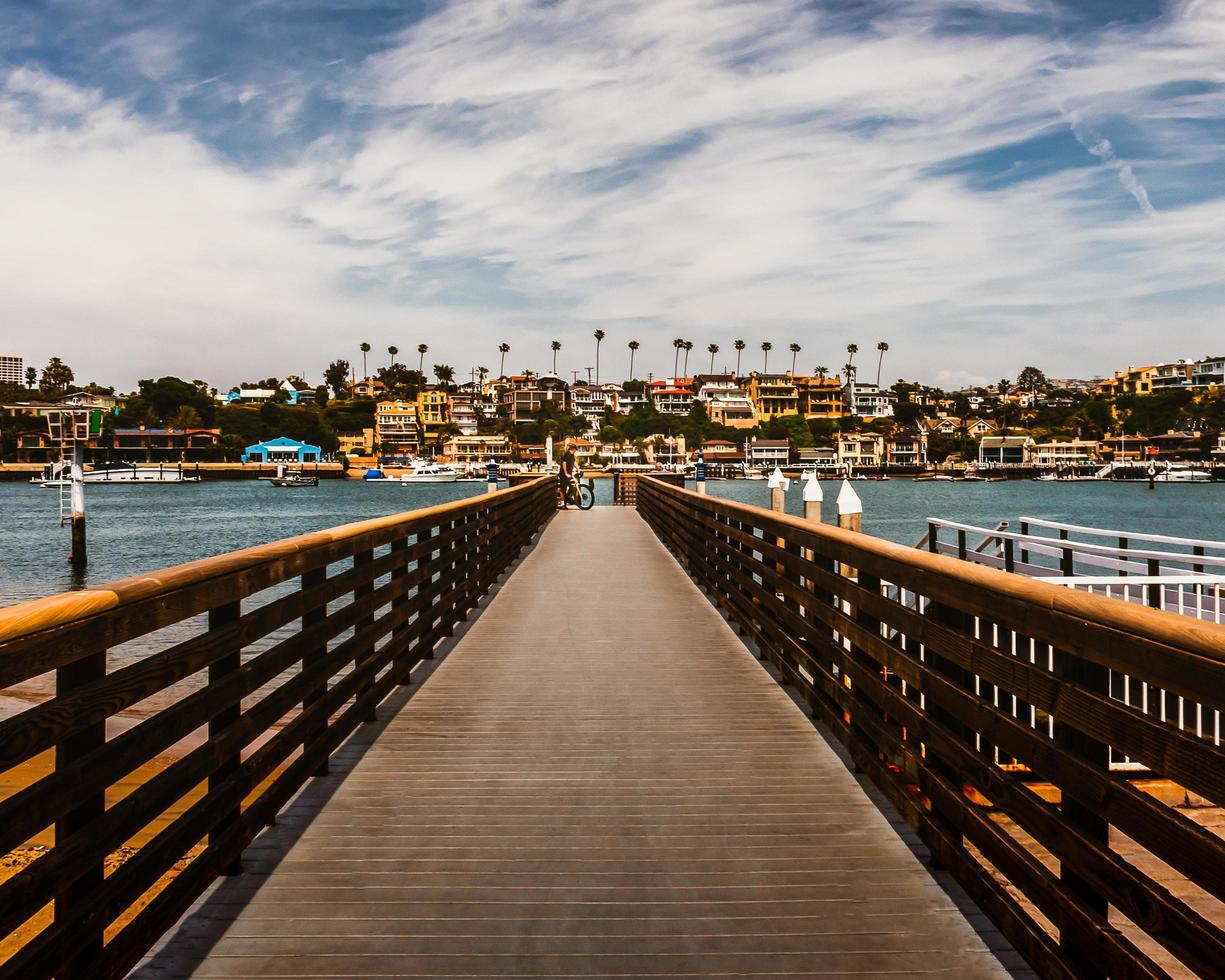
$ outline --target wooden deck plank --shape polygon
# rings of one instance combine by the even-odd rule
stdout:
[[[758,664],[632,510],[610,508],[558,515],[501,591],[407,706],[399,712],[313,820],[291,811],[269,839],[251,849],[273,860],[277,831],[297,838],[269,875],[253,854],[243,881],[216,895],[181,926],[176,941],[137,970],[138,977],[715,976],[1005,976],[1004,970],[804,716]]]

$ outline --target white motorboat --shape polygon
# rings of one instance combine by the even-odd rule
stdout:
[[[402,474],[399,479],[402,484],[421,483],[439,483],[456,482],[459,477],[459,472],[454,466],[431,463],[421,463],[413,465],[412,469]]]
[[[1187,465],[1173,464],[1168,464],[1164,469],[1152,476],[1153,482],[1174,483],[1191,483],[1210,482],[1212,477],[1210,472]]]

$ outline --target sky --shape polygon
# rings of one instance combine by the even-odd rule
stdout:
[[[595,366],[594,329],[604,329],[600,375],[624,376],[630,339],[640,341],[635,374],[671,374],[674,337],[694,341],[689,368],[735,365],[734,339],[747,341],[742,369],[763,367],[762,341],[773,343],[769,367],[790,368],[789,344],[801,344],[796,370],[840,369],[853,342],[874,379],[877,342],[889,343],[882,380],[903,377],[951,387],[1012,377],[1030,363],[1055,376],[1093,377],[1130,364],[1225,353],[1225,4],[1216,0],[391,0],[200,0],[6,0],[0,7],[0,349],[38,365],[58,354],[87,379],[131,389],[139,378],[172,374],[217,385],[295,373],[317,381],[332,358],[386,364],[389,344],[415,365],[417,344],[429,344],[426,366],[499,367],[498,343],[510,343],[507,370],[548,369],[557,339],[559,374]]]

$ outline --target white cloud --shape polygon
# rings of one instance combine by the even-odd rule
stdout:
[[[463,372],[506,338],[515,367],[546,362],[548,339],[563,339],[563,361],[582,366],[594,327],[608,328],[614,351],[633,335],[644,342],[637,364],[658,371],[669,369],[673,335],[729,347],[732,337],[805,345],[804,360],[837,366],[845,343],[890,340],[885,376],[998,377],[1032,361],[1057,374],[1107,372],[1116,362],[1193,354],[1213,344],[1225,276],[1225,207],[1220,194],[1150,201],[1168,166],[1221,161],[1221,147],[1189,122],[1222,119],[1225,107],[1212,89],[1154,96],[1171,83],[1225,81],[1225,19],[1212,4],[1186,4],[1158,26],[1113,29],[1084,42],[1053,44],[1033,36],[941,35],[929,14],[914,13],[853,36],[832,32],[821,14],[787,0],[589,0],[543,4],[520,0],[463,0],[426,19],[360,68],[342,91],[354,118],[370,121],[360,138],[335,133],[279,168],[241,171],[185,133],[156,128],[121,106],[42,74],[11,72],[0,96],[0,208],[7,261],[0,270],[0,316],[49,336],[107,338],[77,359],[128,380],[157,368],[229,382],[239,376],[318,369],[362,339],[409,348],[421,340]],[[947,162],[1005,148],[1071,128],[1086,148],[1083,165],[1010,184],[980,184]],[[997,0],[999,10],[1041,12],[1041,2]],[[308,94],[292,91],[279,132]],[[1130,150],[1107,136],[1124,119]]]

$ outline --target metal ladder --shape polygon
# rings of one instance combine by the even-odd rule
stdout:
[[[59,482],[57,487],[59,498],[59,519],[61,527],[71,522],[72,508],[71,464],[64,466],[59,473]]]

